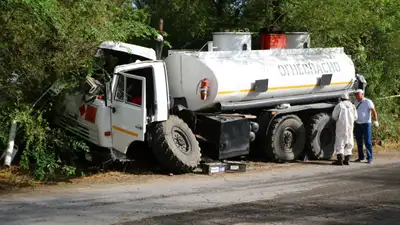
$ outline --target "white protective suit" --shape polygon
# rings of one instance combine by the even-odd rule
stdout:
[[[334,149],[335,147],[336,154],[342,154],[345,156],[352,155],[352,151],[354,144],[353,134],[354,122],[356,121],[358,116],[356,108],[350,101],[346,100],[339,103],[334,109],[332,114],[332,118],[336,121],[336,135],[335,144]]]

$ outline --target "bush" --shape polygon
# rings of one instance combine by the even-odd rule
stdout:
[[[375,104],[377,109],[379,122],[381,126],[375,130],[374,133],[375,139],[379,140],[390,141],[388,142],[395,141],[400,141],[400,108],[397,102],[399,100],[392,98],[387,99],[376,99]]]
[[[53,179],[59,174],[76,175],[77,152],[88,151],[88,147],[82,142],[56,128],[51,127],[49,123],[51,114],[43,110],[51,108],[52,97],[42,101],[39,108],[32,108],[33,104],[46,90],[55,81],[61,79],[71,84],[84,79],[91,66],[92,57],[97,47],[102,41],[111,40],[124,41],[151,38],[156,35],[155,30],[147,25],[149,17],[145,11],[138,9],[132,9],[130,0],[81,0],[75,1],[53,0],[27,1],[13,0],[1,0],[0,5],[0,22],[3,26],[0,35],[0,138],[0,147],[4,150],[8,137],[10,121],[17,119],[21,128],[15,140],[19,142],[19,149],[23,150],[20,164],[23,169],[28,170],[39,180]]]
[[[82,152],[88,152],[89,150],[88,146],[83,142],[76,139],[66,134],[62,130],[55,128],[51,128],[48,123],[43,117],[43,112],[35,111],[28,107],[25,107],[21,110],[17,110],[10,114],[15,116],[14,119],[16,119],[20,128],[17,135],[18,142],[23,143],[20,165],[22,169],[29,171],[33,174],[36,179],[41,180],[51,180],[60,175],[72,176],[76,175],[76,164],[78,160],[78,154]]]

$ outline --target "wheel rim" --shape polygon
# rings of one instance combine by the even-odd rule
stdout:
[[[332,131],[332,130],[327,127],[326,127],[321,131],[320,138],[320,145],[321,147],[326,146],[327,146],[332,143],[332,138],[334,135]]]
[[[282,149],[283,149],[288,152],[292,151],[292,149],[296,141],[296,137],[295,132],[294,130],[290,128],[286,128],[283,132],[283,134],[281,140],[281,145]]]
[[[191,148],[190,143],[188,140],[189,139],[188,137],[182,129],[178,127],[174,127],[172,130],[172,138],[175,144],[182,153],[187,154],[190,152]]]

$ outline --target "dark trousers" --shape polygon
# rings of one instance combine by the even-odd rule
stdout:
[[[372,128],[371,123],[357,124],[356,122],[355,127],[355,136],[358,148],[358,155],[359,159],[364,160],[364,156],[363,145],[365,142],[367,156],[366,159],[368,160],[372,160]]]

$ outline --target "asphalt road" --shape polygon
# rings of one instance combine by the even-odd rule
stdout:
[[[395,160],[376,160],[373,165],[354,163],[349,167],[337,167],[325,164],[305,165],[276,171],[258,172],[212,177],[204,176],[182,177],[173,177],[141,184],[122,184],[110,186],[98,186],[87,188],[68,188],[56,191],[21,193],[6,197],[0,201],[0,224],[110,224],[114,225],[163,224],[171,225],[184,224],[220,224],[249,225],[274,224],[278,225],[295,224],[322,224],[326,225],[347,224],[362,224],[391,225],[400,224],[400,162]]]

